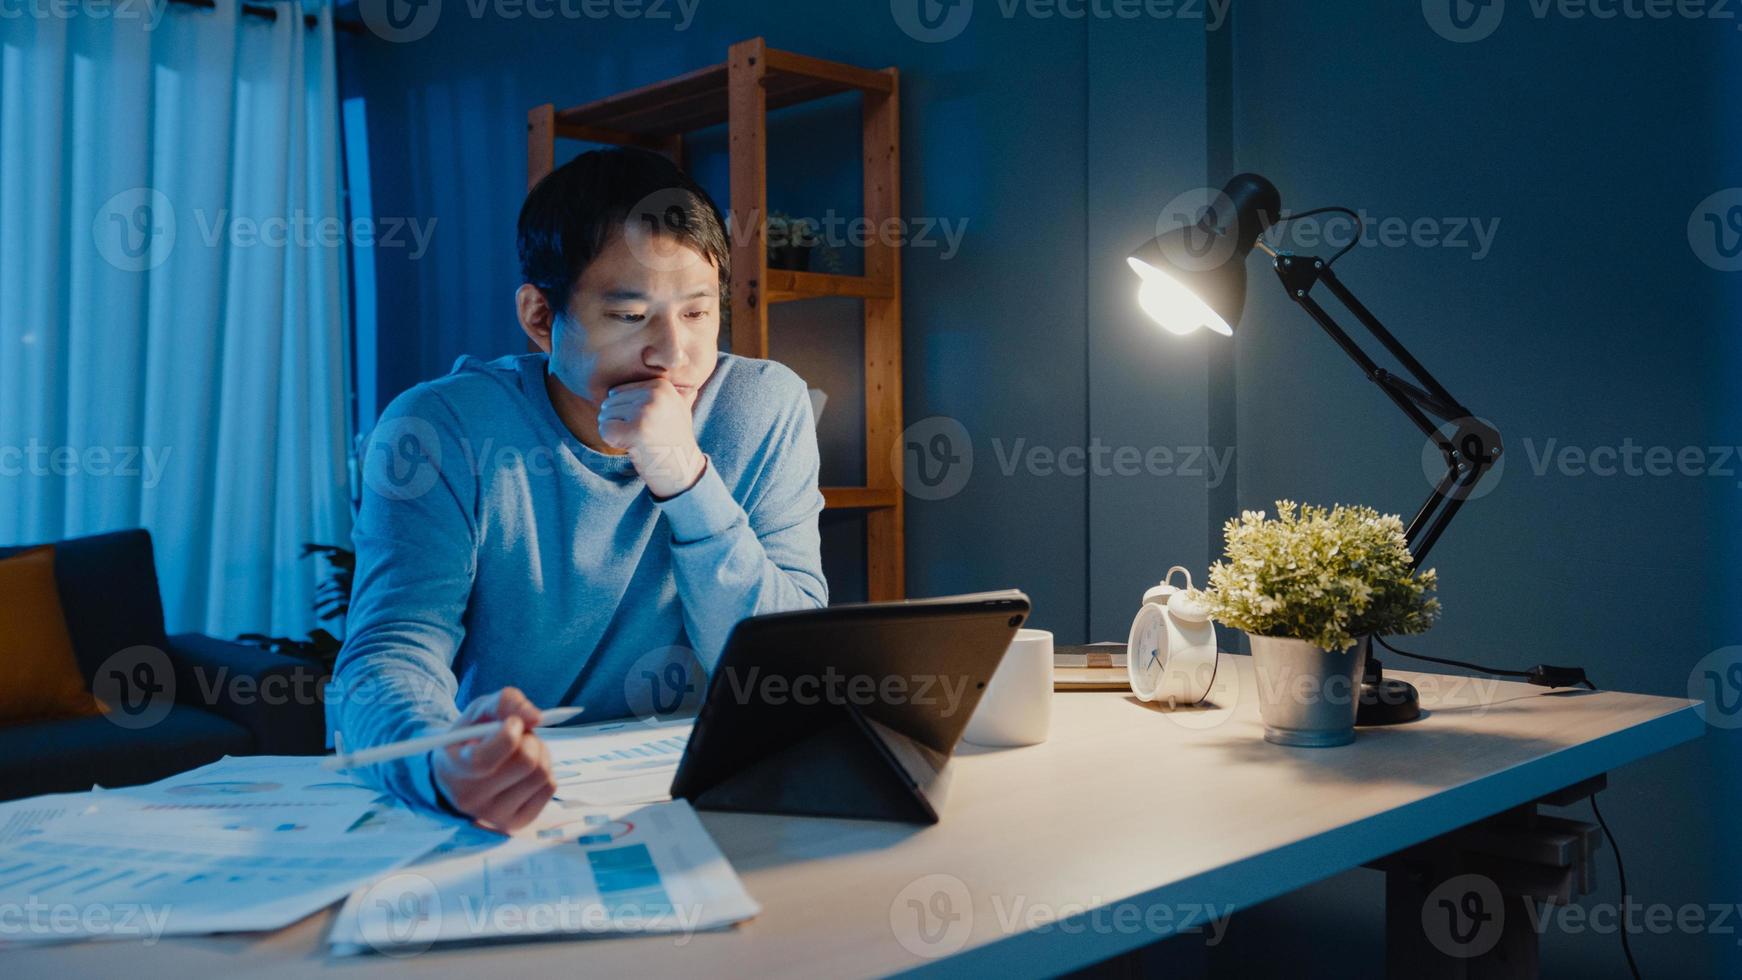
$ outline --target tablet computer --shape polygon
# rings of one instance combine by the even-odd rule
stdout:
[[[751,617],[736,625],[716,666],[672,786],[672,795],[701,808],[934,823],[948,784],[948,761],[1003,654],[1031,611],[1027,595],[1014,590],[934,598],[848,605]]]

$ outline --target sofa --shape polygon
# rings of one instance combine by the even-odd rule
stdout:
[[[48,793],[145,783],[220,759],[227,754],[317,754],[324,751],[323,670],[313,662],[199,634],[166,635],[151,536],[141,528],[70,539],[55,543],[55,579],[78,666],[91,690],[110,705],[106,713],[79,718],[0,725],[0,801]],[[0,548],[0,559],[26,549],[22,546]],[[117,691],[131,704],[115,704]]]

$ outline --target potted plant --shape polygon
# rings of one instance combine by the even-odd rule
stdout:
[[[812,223],[806,218],[795,218],[781,211],[774,211],[769,214],[766,224],[765,238],[769,268],[797,271],[808,271],[811,250],[814,245],[814,232]]]
[[[770,268],[794,271],[809,271],[814,253],[821,261],[824,271],[837,274],[843,269],[838,255],[823,241],[820,222],[810,217],[794,217],[779,210],[770,212],[765,225],[765,243]]]
[[[1224,525],[1225,559],[1213,565],[1204,598],[1215,620],[1248,633],[1258,682],[1259,704],[1267,742],[1300,746],[1333,746],[1352,742],[1361,679],[1372,635],[1423,633],[1439,615],[1439,602],[1430,596],[1436,585],[1435,571],[1416,572],[1399,517],[1364,507],[1313,507],[1278,500],[1276,519],[1251,510]]]

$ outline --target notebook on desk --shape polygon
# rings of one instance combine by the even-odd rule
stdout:
[[[1059,691],[1092,690],[1120,690],[1130,687],[1126,665],[1126,644],[1121,642],[1098,642],[1084,645],[1056,645],[1054,657],[1054,690]]]

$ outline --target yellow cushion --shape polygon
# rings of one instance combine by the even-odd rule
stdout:
[[[72,647],[54,577],[54,549],[50,546],[35,548],[0,561],[0,724],[82,717],[99,713],[99,706],[82,677]]]

